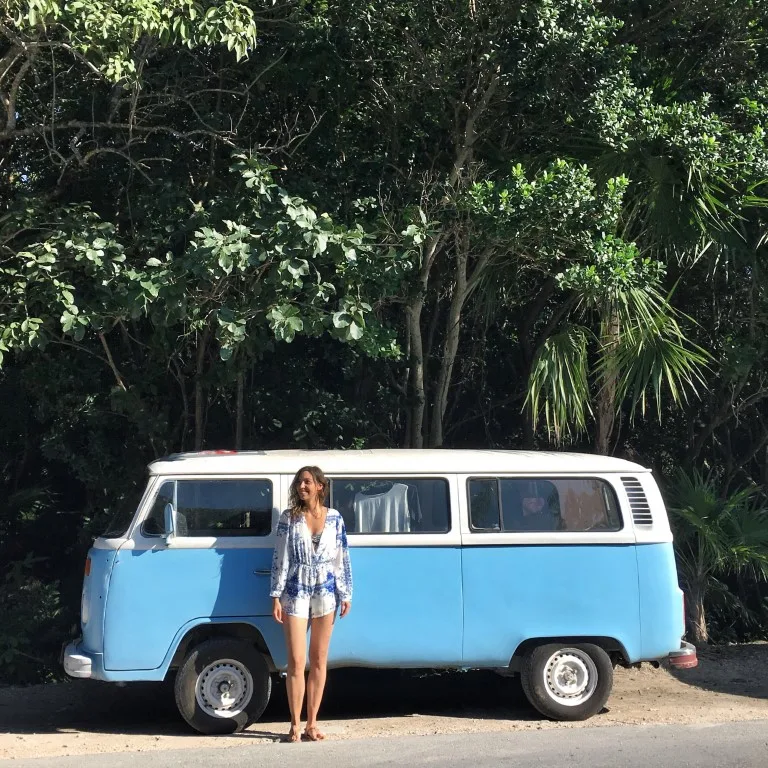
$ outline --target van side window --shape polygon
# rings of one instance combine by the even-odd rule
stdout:
[[[478,530],[501,531],[500,519],[499,481],[494,478],[470,480],[469,485],[469,501],[471,513],[471,523],[473,529]]]
[[[622,529],[616,496],[609,483],[596,478],[478,478],[469,480],[468,486],[471,528],[476,531],[531,532],[569,531],[574,532],[599,531],[616,531]]]
[[[268,536],[271,530],[273,502],[271,481],[256,479],[217,479],[213,480],[182,480],[165,482],[160,488],[150,513],[142,528],[145,535],[164,535],[164,506],[175,499],[178,535],[194,537],[229,536]]]
[[[411,533],[446,533],[451,528],[448,484],[445,479],[394,478],[335,478],[330,480],[331,490],[330,504],[343,515],[348,534]]]

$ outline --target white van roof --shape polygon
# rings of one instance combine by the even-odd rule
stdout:
[[[375,449],[371,450],[327,450],[222,451],[174,454],[151,463],[148,468],[152,475],[273,474],[294,474],[302,466],[317,465],[327,474],[336,475],[346,473],[375,475],[396,473],[405,476],[450,473],[528,473],[533,474],[566,473],[589,474],[609,472],[650,472],[642,466],[625,460],[600,455],[560,452],[495,450],[415,449]]]

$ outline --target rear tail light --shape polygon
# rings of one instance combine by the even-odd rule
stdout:
[[[84,576],[87,577],[90,575],[91,569],[91,561],[90,557],[87,557],[85,562],[84,571]]]

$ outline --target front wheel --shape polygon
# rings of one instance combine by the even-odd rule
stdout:
[[[242,641],[230,638],[217,638],[206,641],[191,650],[177,674],[175,684],[175,698],[180,714],[193,729],[205,734],[218,734],[238,732],[261,717],[269,701],[271,690],[271,679],[265,659],[254,647]]]
[[[578,644],[567,646],[552,643],[535,647],[524,659],[521,672],[522,687],[530,703],[542,714],[554,720],[567,721],[585,720],[602,709],[611,691],[613,679],[613,666],[607,653],[601,647],[591,644]]]

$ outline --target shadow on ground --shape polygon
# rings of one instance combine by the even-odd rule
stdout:
[[[712,646],[698,649],[699,666],[688,670],[675,670],[670,668],[671,674],[682,683],[710,691],[754,698],[768,699],[768,676],[765,671],[768,667],[768,643],[756,643],[721,646]]]
[[[441,673],[358,669],[343,669],[330,671],[322,712],[324,722],[349,718],[379,718],[409,715],[433,715],[466,718],[506,718],[518,720],[540,719],[527,703],[517,679],[503,678],[491,672]],[[84,680],[72,680],[60,684],[0,689],[0,731],[16,733],[52,733],[70,730],[97,733],[168,735],[197,735],[182,720],[175,708],[172,683],[133,683],[120,688],[113,684]],[[276,679],[270,703],[262,719],[264,723],[289,721],[284,682]],[[277,739],[279,735],[256,727],[255,736]]]
[[[367,719],[423,715],[471,719],[530,721],[542,719],[525,700],[518,679],[503,678],[491,672],[443,673],[358,669],[331,670],[321,716],[329,726],[336,720],[356,718]],[[175,707],[172,683],[133,683],[119,689],[115,684],[72,680],[64,683],[23,688],[0,688],[0,731],[18,734],[74,732],[168,736],[197,736],[182,720]],[[694,670],[670,671],[674,677],[686,686],[714,692],[768,700],[768,642],[745,645],[712,647],[699,651],[700,665]],[[264,726],[254,725],[246,734],[258,738],[280,738],[282,725],[289,721],[284,682],[276,679],[271,702],[262,719]],[[664,672],[659,671],[658,685],[669,679]],[[621,676],[618,672],[616,684],[621,687]]]

